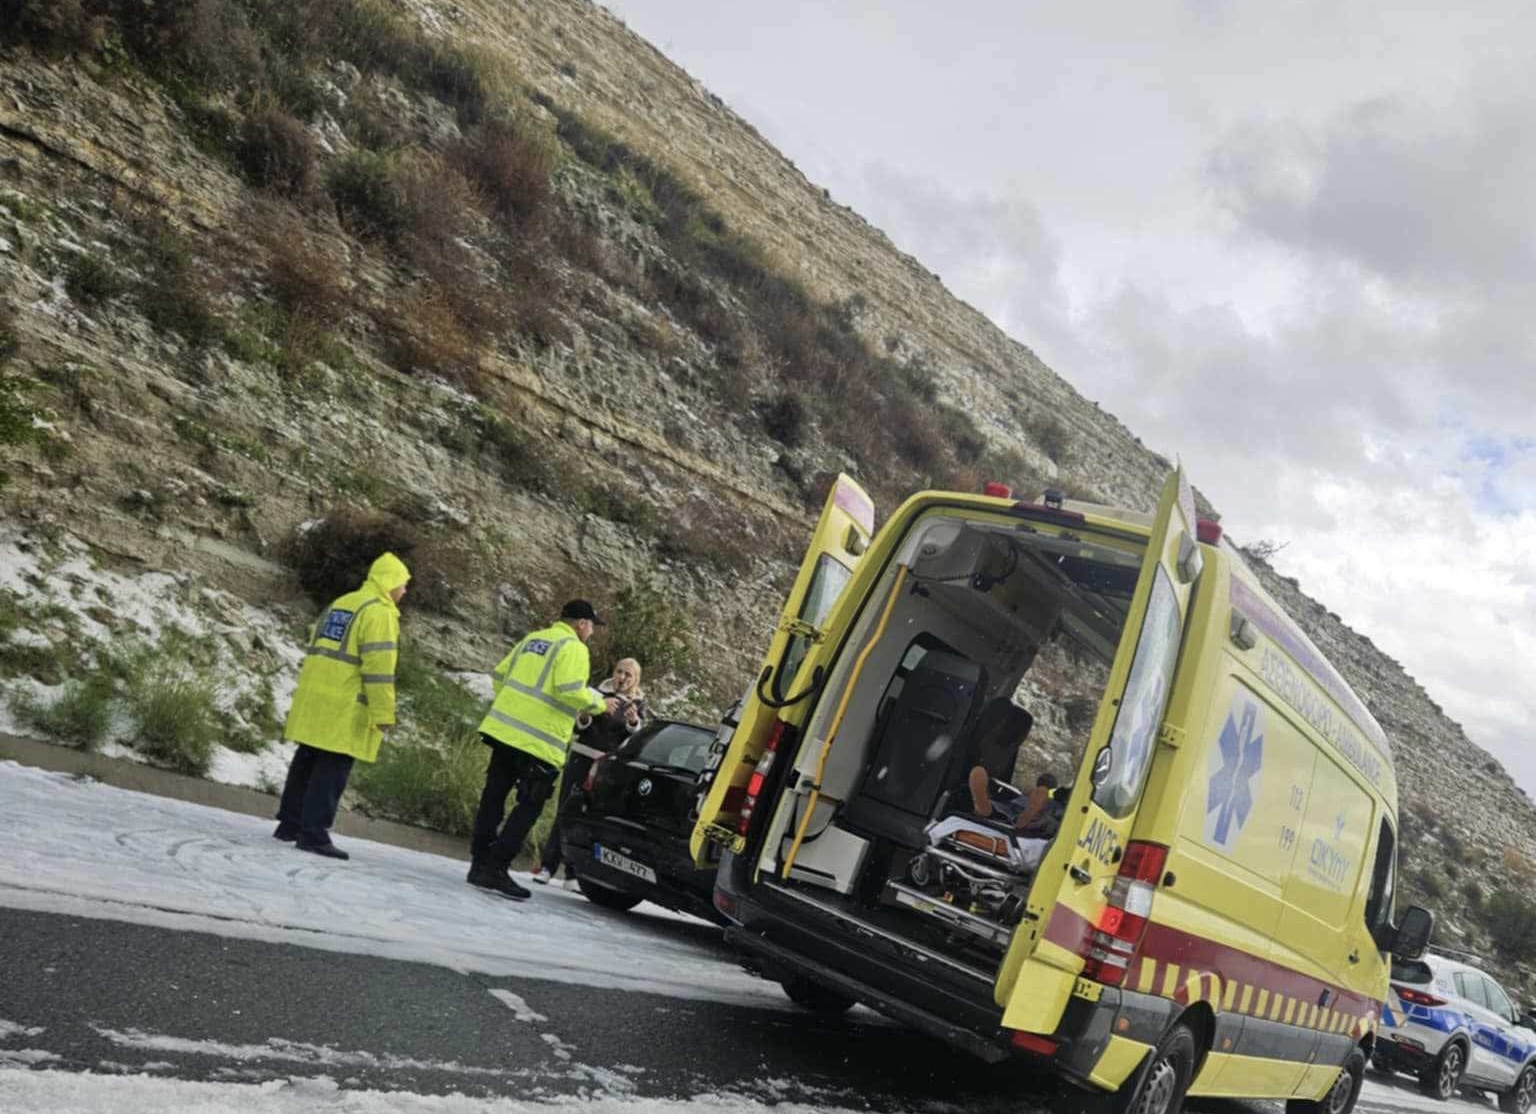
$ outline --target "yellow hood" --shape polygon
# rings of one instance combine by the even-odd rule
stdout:
[[[410,572],[402,561],[392,553],[386,552],[373,562],[368,575],[368,582],[380,591],[385,596],[410,580]]]

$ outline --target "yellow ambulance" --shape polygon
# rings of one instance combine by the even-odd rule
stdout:
[[[925,491],[907,500],[876,534],[870,498],[846,476],[833,486],[754,687],[723,724],[701,785],[692,848],[699,867],[718,866],[715,901],[745,962],[807,1008],[837,1012],[859,1002],[991,1060],[1030,1056],[1077,1085],[1084,1105],[1162,1114],[1179,1109],[1186,1094],[1289,1100],[1291,1109],[1345,1114],[1354,1104],[1377,1033],[1391,955],[1417,956],[1433,928],[1425,909],[1395,916],[1396,788],[1388,739],[1338,673],[1266,593],[1215,523],[1197,522],[1191,489],[1179,470],[1167,477],[1155,516],[1061,499],[1021,502],[996,484],[981,495]],[[1013,785],[1012,756],[1035,720],[1078,724],[1082,752],[1057,785]]]

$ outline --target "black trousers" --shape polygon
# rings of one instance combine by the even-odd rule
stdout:
[[[313,842],[324,843],[329,841],[328,831],[334,823],[340,799],[348,781],[353,764],[352,756],[319,749],[303,744],[298,744],[288,772],[277,815],[278,822],[298,826],[302,837]]]
[[[556,820],[542,849],[541,867],[552,875],[557,871],[563,858],[559,814],[571,796],[581,787],[594,760],[588,756],[572,752],[568,756],[560,784]]]
[[[482,735],[491,752],[484,785],[475,820],[472,839],[472,859],[503,869],[517,856],[554,789],[560,770],[526,752]],[[508,797],[515,785],[518,801],[502,823]]]

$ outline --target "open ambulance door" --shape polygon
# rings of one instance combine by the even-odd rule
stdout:
[[[1053,1032],[1078,975],[1111,970],[1122,952],[1098,947],[1096,932],[1103,924],[1136,924],[1137,917],[1105,917],[1117,875],[1150,859],[1128,841],[1155,751],[1162,740],[1162,720],[1174,679],[1188,606],[1202,566],[1192,491],[1181,467],[1166,478],[1144,560],[1089,741],[1077,771],[1062,826],[1038,869],[1023,920],[1000,970],[997,991],[1006,1027],[1038,1033]]]
[[[871,540],[874,521],[873,503],[860,486],[841,473],[830,491],[755,682],[737,710],[735,729],[719,732],[700,783],[700,804],[690,847],[697,866],[709,866],[713,844],[739,849],[745,844],[738,826],[750,779],[781,710],[801,709],[813,702],[824,675],[819,665],[804,677],[801,668],[811,650],[823,637],[821,626]]]

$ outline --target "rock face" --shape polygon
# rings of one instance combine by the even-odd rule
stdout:
[[[412,288],[411,266],[361,238],[324,205],[285,206],[246,184],[160,84],[124,65],[88,65],[7,47],[0,67],[0,293],[20,345],[14,363],[43,384],[49,451],[17,454],[5,512],[41,538],[63,530],[88,540],[105,559],[188,573],[249,600],[308,615],[284,549],[298,527],[345,502],[394,512],[425,532],[437,576],[432,601],[409,625],[446,667],[489,669],[507,641],[566,595],[653,584],[687,621],[692,665],[649,680],[664,709],[705,717],[744,687],[775,617],[817,502],[812,477],[851,467],[847,438],[864,415],[817,418],[796,446],[769,438],[759,417],[781,370],[747,352],[734,391],[724,390],[722,345],[624,277],[670,272],[679,262],[611,177],[566,156],[551,175],[561,217],[596,230],[580,266],[568,255],[546,265],[560,327],[543,344],[512,338],[479,353],[473,384],[402,368],[387,352],[391,313]],[[819,302],[834,306],[867,347],[925,372],[937,397],[970,415],[993,451],[1042,479],[1124,506],[1149,508],[1169,464],[846,207],[836,203],[696,81],[588,0],[413,0],[403,7],[425,35],[501,59],[537,97],[526,114],[553,135],[552,106],[602,130],[672,174]],[[1393,739],[1403,798],[1406,890],[1439,908],[1452,936],[1486,947],[1469,880],[1536,857],[1536,808],[1396,664],[1259,561],[1267,586],[1355,687]],[[356,141],[336,120],[366,101],[444,151],[460,136],[461,122],[432,98],[337,62],[309,76],[314,97],[307,126],[323,167],[335,167]],[[281,229],[292,225],[310,254],[330,261],[348,292],[329,342],[298,367],[271,353],[287,341],[269,315]],[[192,259],[178,273],[221,323],[213,343],[153,323],[144,291],[167,266],[169,235]],[[1041,722],[1036,757],[1054,762],[1084,722],[1081,707]],[[740,291],[720,294],[726,313],[743,314]]]

